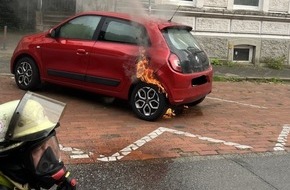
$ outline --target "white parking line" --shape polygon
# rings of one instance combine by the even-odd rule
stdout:
[[[274,148],[274,151],[281,151],[285,150],[284,147],[287,141],[287,138],[290,131],[290,125],[286,124],[283,127],[283,128],[277,140],[277,142]]]
[[[225,102],[238,104],[241,105],[255,108],[264,109],[268,109],[267,107],[261,106],[250,104],[243,103],[235,101],[223,99],[211,97],[206,97],[206,98],[214,100],[221,101]]]
[[[59,146],[61,151],[68,152],[70,153],[70,158],[75,159],[81,159],[88,158],[94,153],[88,152],[90,153],[85,153],[85,152],[79,149],[70,147],[65,147],[60,144]]]
[[[10,73],[0,73],[0,76],[11,76],[12,79],[14,79],[14,75]]]
[[[216,139],[193,134],[186,132],[176,130],[162,127],[160,127],[152,132],[124,148],[118,152],[108,157],[103,156],[105,155],[100,155],[97,159],[100,161],[108,162],[111,161],[116,161],[121,159],[129,154],[135,150],[136,150],[141,147],[145,144],[156,138],[165,132],[168,132],[179,135],[183,135],[187,137],[196,138],[200,139],[201,140],[208,141],[214,143],[219,143],[230,146],[233,146],[239,149],[249,149],[253,148],[251,146],[243,145],[236,143],[232,142],[228,142],[223,140]]]

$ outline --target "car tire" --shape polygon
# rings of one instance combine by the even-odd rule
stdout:
[[[201,98],[193,102],[186,104],[187,106],[192,107],[197,105],[201,103],[205,98],[204,96],[203,98]]]
[[[36,65],[34,60],[28,57],[24,57],[20,59],[19,59],[16,64],[15,67],[15,80],[18,87],[23,90],[34,90],[40,87],[41,82],[38,68]]]
[[[158,119],[164,115],[168,107],[167,100],[165,94],[160,92],[157,86],[150,84],[143,83],[139,83],[134,89],[132,92],[130,101],[133,112],[140,118],[147,121],[153,121]]]

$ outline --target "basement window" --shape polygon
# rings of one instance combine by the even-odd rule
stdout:
[[[233,61],[242,62],[252,63],[253,57],[253,51],[254,47],[252,46],[235,46],[234,48],[233,57]]]

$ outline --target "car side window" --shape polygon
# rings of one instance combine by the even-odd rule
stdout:
[[[104,27],[102,29],[101,34],[99,39],[105,41],[107,41],[121,43],[133,44],[138,45],[143,44],[148,45],[148,39],[147,34],[145,29],[142,25],[135,23],[130,22],[128,21],[113,19],[108,19],[105,23]]]
[[[58,37],[62,38],[77,39],[88,40],[92,40],[94,33],[101,19],[101,17],[99,16],[95,16],[87,15],[89,16],[84,16],[78,17],[61,26],[59,29],[59,33]]]

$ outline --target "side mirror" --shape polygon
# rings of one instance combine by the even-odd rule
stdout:
[[[48,33],[48,36],[54,38],[56,37],[56,33],[55,29],[50,29]]]

